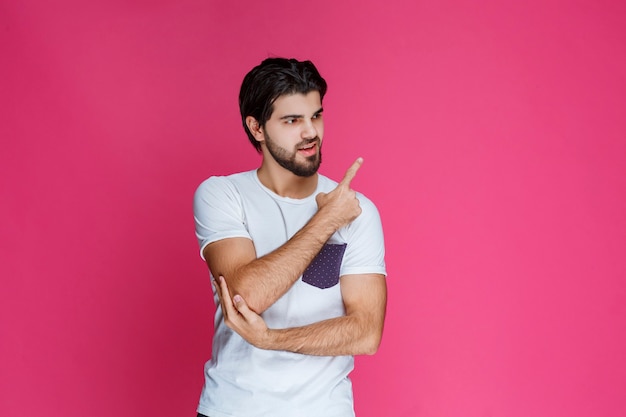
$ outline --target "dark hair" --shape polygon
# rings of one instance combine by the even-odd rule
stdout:
[[[322,100],[327,90],[327,83],[321,76],[312,62],[307,60],[301,62],[295,59],[275,58],[268,58],[254,68],[245,76],[241,86],[239,97],[239,105],[243,126],[251,142],[260,153],[261,145],[254,137],[246,124],[246,117],[253,116],[262,128],[273,113],[273,104],[279,96],[299,93],[304,94],[313,91],[318,91]]]

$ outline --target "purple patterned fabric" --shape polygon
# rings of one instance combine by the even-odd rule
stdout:
[[[321,289],[330,288],[338,284],[340,275],[340,268],[347,245],[345,244],[325,244],[318,255],[314,259],[304,272],[302,279],[305,283],[309,284]]]

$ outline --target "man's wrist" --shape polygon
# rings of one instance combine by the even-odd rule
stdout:
[[[256,345],[255,346],[260,349],[267,350],[273,350],[275,331],[271,329],[267,328],[263,333],[260,339]]]
[[[330,236],[338,230],[340,226],[335,219],[331,212],[322,208],[314,216],[310,224],[312,228],[313,227],[321,232],[314,235],[319,237],[323,240],[322,244],[326,242]]]

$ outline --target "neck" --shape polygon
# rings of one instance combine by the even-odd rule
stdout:
[[[283,197],[298,199],[306,198],[315,192],[317,187],[318,177],[317,173],[309,177],[300,177],[287,170],[273,161],[273,163],[268,162],[266,157],[263,162],[257,173],[259,179],[263,185],[275,193]]]

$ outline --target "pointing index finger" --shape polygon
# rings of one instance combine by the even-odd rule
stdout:
[[[345,185],[349,187],[352,180],[353,180],[357,173],[363,162],[363,158],[359,157],[347,170],[345,175],[340,184]]]

